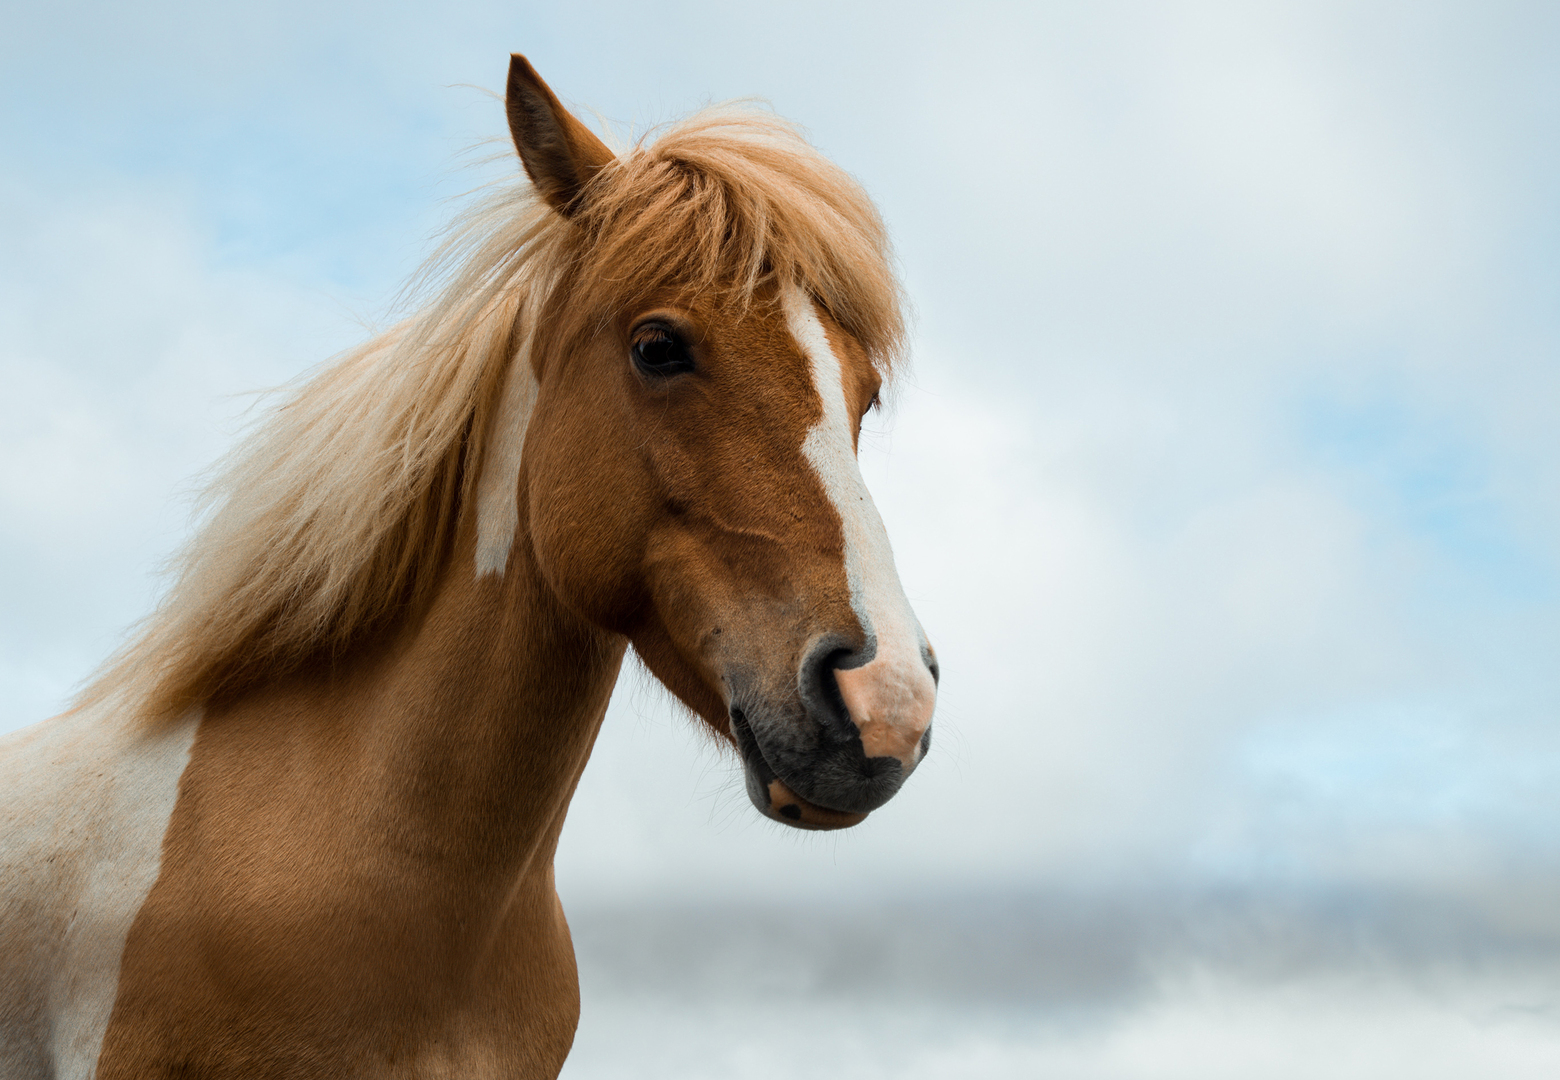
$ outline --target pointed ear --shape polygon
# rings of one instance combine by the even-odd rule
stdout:
[[[506,107],[510,129],[517,150],[528,175],[548,203],[566,217],[575,212],[582,189],[599,169],[614,159],[610,150],[563,106],[523,55],[512,53],[507,86]]]

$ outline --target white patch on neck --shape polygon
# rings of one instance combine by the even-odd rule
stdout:
[[[7,1030],[0,1037],[0,1076],[84,1080],[93,1076],[118,989],[121,959],[130,927],[158,876],[164,837],[199,724],[199,713],[177,723],[153,728],[112,701],[55,718],[0,740],[0,954],[0,1017],[7,1017]]]
[[[487,574],[503,575],[518,524],[518,483],[524,439],[539,387],[530,363],[530,334],[526,333],[509,366],[499,406],[485,441],[482,468],[476,495],[477,508],[476,574],[479,578]]]
[[[929,718],[935,687],[922,655],[924,638],[898,578],[887,533],[863,480],[854,449],[851,418],[845,395],[842,368],[809,296],[792,285],[783,299],[788,328],[810,362],[812,379],[822,405],[823,416],[806,437],[801,450],[818,475],[843,524],[845,569],[853,608],[867,637],[867,650],[873,654],[869,665],[875,685],[868,696],[857,695],[842,680],[841,687],[865,741],[871,724],[893,727],[906,743],[907,766],[919,758],[917,742]]]

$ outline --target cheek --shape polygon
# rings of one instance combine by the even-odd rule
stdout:
[[[646,605],[642,620],[629,636],[645,665],[678,697],[720,733],[728,734],[727,699],[734,689],[733,680],[752,690],[767,675],[778,676],[782,685],[771,688],[778,695],[794,692],[795,658],[804,644],[803,605],[787,590],[756,589],[750,576],[734,573],[732,546],[713,543],[709,532],[675,520],[658,524],[645,555]]]

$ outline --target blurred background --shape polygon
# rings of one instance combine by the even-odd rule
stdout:
[[[525,51],[567,103],[625,135],[729,97],[762,96],[865,184],[889,222],[916,311],[914,367],[861,449],[906,585],[944,665],[935,752],[897,799],[853,831],[819,836],[781,830],[750,810],[733,758],[708,744],[641,670],[626,671],[565,830],[557,874],[580,954],[585,1014],[565,1077],[1552,1077],[1560,1073],[1560,7],[1539,3],[588,3],[3,3],[0,43],[0,731],[48,717],[159,595],[155,567],[185,534],[191,478],[234,440],[255,398],[380,326],[458,196],[511,164],[474,164],[506,133],[498,100],[510,50]]]

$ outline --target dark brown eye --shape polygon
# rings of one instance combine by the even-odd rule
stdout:
[[[694,370],[694,363],[691,351],[685,341],[667,326],[651,325],[641,329],[634,341],[632,352],[635,365],[645,376],[661,378]]]

